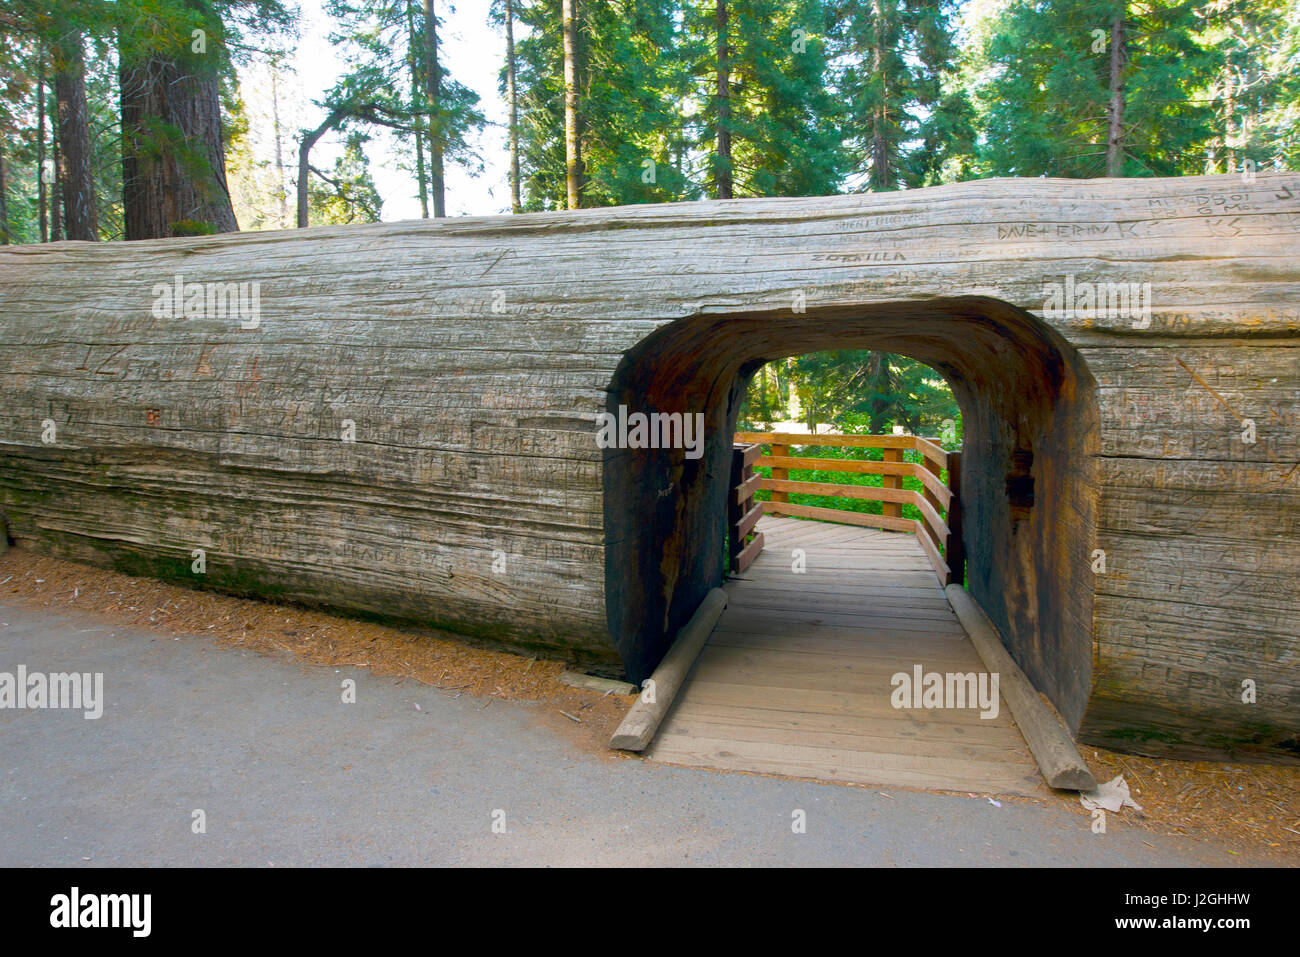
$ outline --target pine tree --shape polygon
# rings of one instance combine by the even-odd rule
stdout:
[[[485,124],[477,94],[452,78],[439,57],[438,19],[431,0],[329,0],[326,10],[339,24],[330,39],[347,51],[348,72],[323,99],[322,104],[339,124],[371,123],[393,127],[415,159],[416,183],[423,215],[445,216],[445,167],[446,163],[473,164],[477,159],[472,146],[472,135]]]
[[[99,5],[91,0],[67,0],[54,6],[35,0],[14,0],[7,11],[6,26],[22,39],[19,44],[30,54],[34,52],[40,64],[40,121],[43,126],[47,109],[43,96],[47,69],[54,94],[53,109],[49,116],[59,148],[55,156],[57,190],[52,197],[65,238],[92,241],[98,239],[96,190],[89,107],[86,92],[86,35],[104,27],[106,21]]]
[[[519,148],[518,58],[515,44],[516,0],[494,0],[490,13],[491,20],[503,27],[506,41],[505,52],[505,63],[501,72],[500,92],[505,96],[508,116],[507,127],[509,158],[509,185],[511,197],[511,212],[517,214],[522,212]]]
[[[695,49],[706,48],[706,56],[696,55],[697,100],[704,106],[688,120],[696,131],[695,146],[704,155],[703,186],[714,197],[824,195],[836,192],[842,179],[843,158],[825,40],[826,22],[824,6],[816,0],[753,0],[740,6],[727,0],[696,1],[688,10],[688,29],[708,42],[695,41]]]
[[[519,130],[520,173],[526,210],[565,208],[569,205],[574,158],[580,159],[579,197],[584,207],[684,199],[691,189],[686,173],[686,142],[678,108],[687,88],[688,74],[677,44],[680,26],[674,0],[581,0],[574,20],[576,96],[572,111],[567,111],[562,0],[532,0],[518,3],[517,15],[530,31],[516,43],[518,100],[522,115]],[[566,111],[572,114],[578,138],[576,149],[569,149]]]
[[[958,65],[952,25],[953,2],[916,3],[905,0],[832,0],[833,48],[838,66],[837,87],[842,108],[839,116],[851,161],[850,184],[864,182],[873,191],[928,185],[945,179],[945,168],[957,164],[946,175],[952,177],[970,176],[975,136],[974,112],[961,87],[952,81]]]
[[[96,194],[94,184],[89,111],[86,94],[85,37],[78,25],[70,19],[60,16],[55,23],[51,45],[57,113],[58,135],[61,144],[59,178],[61,184],[63,220],[67,239],[95,241],[98,237]]]
[[[1208,144],[1204,172],[1245,172],[1300,159],[1300,4],[1294,0],[1219,0],[1210,6],[1206,40],[1222,54],[1220,73],[1205,92],[1215,109],[1214,133]]]
[[[0,229],[5,244],[38,241],[41,218],[36,214],[37,205],[33,194],[44,190],[35,180],[39,170],[38,159],[45,140],[36,137],[33,104],[43,115],[43,104],[37,92],[40,74],[41,54],[40,46],[33,36],[22,34],[0,14],[0,22],[6,29],[0,32],[0,74],[5,80],[0,86],[0,161],[3,165],[3,185],[0,191],[3,212],[0,216]]]
[[[565,164],[566,204],[568,209],[578,209],[582,204],[582,197],[584,174],[581,145],[581,112],[579,104],[582,80],[580,76],[578,38],[580,30],[577,8],[577,0],[561,0],[561,26],[563,61]]]
[[[958,419],[961,415],[947,382],[935,370],[909,357],[868,350],[843,350],[806,354],[789,361],[789,373],[806,423],[811,430],[824,423],[831,423],[839,430],[861,431],[870,434],[885,434],[898,424],[913,434],[938,434],[945,419]],[[761,412],[785,410],[770,406],[764,398],[768,376],[787,365],[784,361],[767,365],[750,383],[745,414],[762,420]]]
[[[1200,35],[1204,24],[1195,5],[1171,0],[1138,4],[1115,0],[1052,0],[1048,4],[1016,0],[996,14],[982,58],[978,91],[985,129],[981,160],[993,175],[1090,177],[1104,175],[1178,175],[1204,164],[1205,145],[1214,133],[1213,110],[1201,93],[1221,70],[1222,56]]]
[[[348,134],[343,152],[335,160],[333,169],[327,173],[317,170],[310,191],[310,221],[312,225],[342,224],[379,221],[382,203],[373,181],[364,147],[367,137],[364,132],[355,130]]]

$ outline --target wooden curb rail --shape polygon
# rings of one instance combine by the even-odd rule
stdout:
[[[979,606],[960,584],[948,584],[945,591],[950,604],[988,670],[999,674],[1000,690],[1048,785],[1058,789],[1088,791],[1096,789],[1097,783],[1077,749],[1070,734],[1054,711],[1048,706],[1005,648],[994,626]]]
[[[670,649],[651,676],[654,702],[648,704],[643,696],[639,697],[610,740],[610,749],[641,751],[646,748],[673,702],[685,679],[727,603],[726,591],[715,587],[705,597],[690,620],[678,633]]]

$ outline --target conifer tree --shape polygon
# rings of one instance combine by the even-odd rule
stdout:
[[[1214,131],[1213,108],[1203,92],[1221,71],[1222,56],[1202,34],[1204,23],[1195,5],[1175,0],[1152,0],[1141,4],[1118,0],[1052,0],[1048,4],[1014,0],[996,16],[984,50],[983,81],[977,90],[985,128],[982,159],[992,175],[1091,177],[1099,176],[1178,175],[1204,164],[1205,146]]]
[[[843,155],[825,37],[827,27],[826,8],[817,0],[754,0],[739,5],[726,0],[697,1],[689,6],[687,22],[705,56],[696,58],[697,100],[705,106],[689,120],[696,131],[696,147],[704,153],[703,186],[714,197],[821,195],[837,192],[842,177]]]
[[[949,175],[962,176],[970,174],[969,157],[975,145],[974,112],[962,88],[952,81],[958,67],[952,20],[955,5],[949,0],[920,4],[909,0],[830,0],[834,29],[832,42],[838,68],[839,118],[850,160],[849,185],[865,185],[874,191],[927,185],[940,181],[951,160],[959,164]]]

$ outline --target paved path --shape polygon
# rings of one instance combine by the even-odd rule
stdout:
[[[1250,863],[1206,843],[1153,836],[1114,821],[1106,835],[1091,835],[1087,818],[1056,807],[911,791],[866,789],[706,771],[590,754],[545,724],[529,705],[462,697],[353,670],[305,666],[219,645],[208,638],[126,631],[97,616],[0,605],[0,670],[104,672],[106,705],[100,720],[85,720],[80,712],[0,710],[0,865],[587,865],[759,864],[764,865],[1173,865]],[[341,703],[340,681],[356,679],[358,703]],[[793,834],[790,822],[794,809],[807,811],[807,834]],[[206,812],[207,834],[191,833],[193,810]],[[492,813],[504,809],[507,833],[492,834]]]

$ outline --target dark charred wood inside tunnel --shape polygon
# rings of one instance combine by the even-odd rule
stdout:
[[[607,617],[610,634],[632,681],[647,678],[709,589],[722,583],[732,441],[739,403],[749,379],[763,362],[824,350],[869,349],[908,355],[931,366],[948,378],[963,414],[962,529],[967,551],[967,587],[1000,629],[1014,658],[1075,730],[1081,721],[1092,683],[1094,579],[1090,563],[1097,498],[1098,414],[1094,380],[1073,347],[1039,319],[1007,303],[975,296],[831,309],[688,317],[662,327],[627,353],[610,384],[608,412],[704,414],[703,452],[695,459],[682,448],[606,448],[604,475]]]

